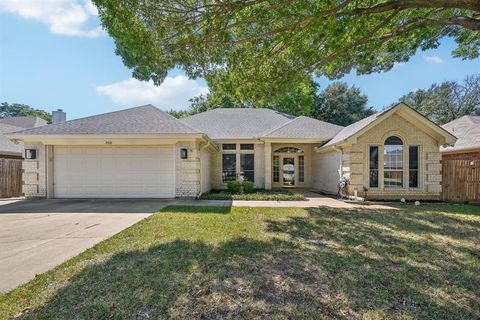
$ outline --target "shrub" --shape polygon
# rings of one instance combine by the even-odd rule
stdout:
[[[244,193],[253,193],[255,191],[254,188],[254,183],[250,181],[244,181],[243,183]]]
[[[238,181],[229,181],[228,184],[228,191],[233,194],[240,193],[241,187],[241,183]]]

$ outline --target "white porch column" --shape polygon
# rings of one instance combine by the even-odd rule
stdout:
[[[271,143],[269,142],[265,142],[265,152],[264,150],[265,156],[265,189],[269,191],[272,187],[272,166],[271,147]]]

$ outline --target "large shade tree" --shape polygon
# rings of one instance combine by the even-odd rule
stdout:
[[[317,119],[343,126],[347,126],[368,116],[371,115],[375,112],[373,108],[367,106],[368,99],[367,96],[361,93],[359,88],[354,86],[350,87],[345,83],[341,82],[334,82],[318,94],[315,98],[315,102],[313,112],[313,116]]]
[[[455,39],[457,46],[453,53],[455,57],[466,59],[478,58],[480,49],[480,0],[232,0],[94,0],[104,27],[115,40],[117,53],[121,56],[125,65],[133,69],[133,77],[142,80],[152,79],[157,85],[162,82],[171,68],[180,67],[191,77],[205,77],[212,91],[225,93],[251,103],[270,101],[281,98],[282,94],[308,84],[312,75],[324,75],[332,79],[338,78],[354,69],[359,74],[390,70],[396,62],[405,62],[419,49],[424,50],[438,47],[442,38],[449,37]]]

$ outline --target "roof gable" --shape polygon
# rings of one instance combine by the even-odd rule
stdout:
[[[463,116],[444,125],[442,127],[458,138],[454,146],[445,147],[441,147],[441,152],[452,152],[480,148],[480,116]]]
[[[152,105],[146,105],[138,107],[107,113],[78,119],[21,131],[14,134],[29,135],[46,134],[44,135],[56,134],[60,135],[67,134],[180,134],[199,133],[199,132],[170,115],[160,110]]]
[[[323,149],[337,145],[342,143],[355,142],[356,138],[372,128],[377,124],[388,117],[395,113],[397,113],[430,135],[436,138],[442,145],[447,144],[454,144],[456,137],[441,127],[431,121],[409,106],[404,103],[400,103],[382,111],[374,114],[350,125],[341,130],[333,139],[320,148]]]

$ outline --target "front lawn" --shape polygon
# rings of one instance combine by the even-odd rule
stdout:
[[[480,319],[480,207],[460,205],[424,205],[419,208],[407,203],[401,210],[369,210],[277,208],[170,207],[146,219],[30,282],[0,297],[0,319],[16,316],[28,319],[151,319],[166,318],[189,319],[258,319],[262,318],[391,319]]]
[[[227,191],[213,191],[209,193],[202,194],[200,197],[201,200],[239,200],[274,201],[305,201],[306,199],[304,195],[300,193],[289,190],[256,190],[255,192],[249,193],[237,194],[233,194]]]

